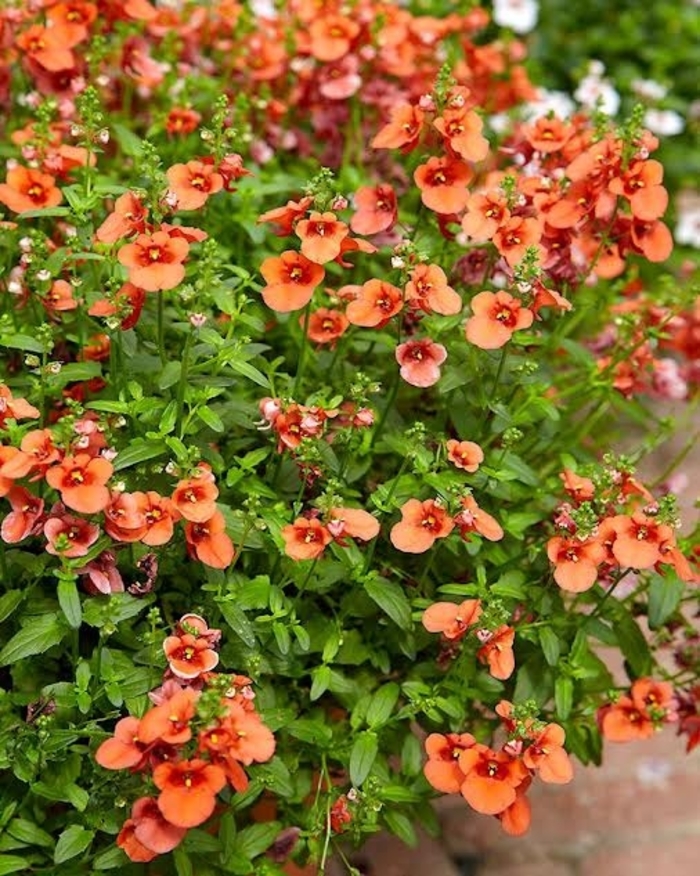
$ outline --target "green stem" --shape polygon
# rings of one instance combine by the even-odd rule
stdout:
[[[165,322],[164,311],[165,307],[164,294],[160,292],[157,299],[157,342],[160,359],[163,366],[166,364],[167,359],[164,340],[165,334]]]
[[[302,339],[297,366],[297,369],[292,389],[292,398],[296,400],[298,390],[300,386],[305,364],[307,347],[308,347],[308,332],[311,310],[310,302],[305,308]]]
[[[376,428],[373,433],[370,447],[376,444],[385,426],[388,417],[394,405],[398,392],[401,378],[399,372],[397,371],[385,405]]]
[[[185,397],[187,382],[191,349],[193,337],[191,332],[187,338],[183,352],[180,377],[177,392],[177,408],[176,433],[181,439],[184,437],[183,424]]]

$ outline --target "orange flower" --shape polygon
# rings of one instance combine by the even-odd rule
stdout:
[[[473,531],[491,541],[500,541],[504,535],[503,529],[495,519],[480,508],[472,496],[466,496],[461,499],[463,509],[455,518],[455,523],[458,527],[463,538]]]
[[[14,544],[23,540],[31,534],[36,534],[35,530],[40,526],[39,522],[42,518],[44,506],[43,500],[35,496],[23,487],[14,486],[6,496],[13,510],[5,516],[0,527],[0,536],[5,543]]]
[[[327,528],[316,519],[308,519],[302,517],[295,520],[293,524],[289,524],[282,528],[281,534],[285,542],[285,554],[295,560],[315,559],[321,555],[326,547],[332,540],[331,534]]]
[[[304,308],[310,301],[316,288],[323,280],[325,272],[322,266],[311,261],[302,254],[292,250],[283,252],[279,257],[270,257],[264,260],[260,268],[260,272],[268,284],[262,289],[261,294],[267,306],[278,312],[287,312]]]
[[[547,783],[564,784],[570,782],[573,777],[573,766],[564,748],[565,732],[561,726],[552,723],[547,725],[532,741],[523,754],[523,763],[528,769],[535,770],[543,781]]]
[[[19,213],[32,210],[54,207],[62,202],[62,193],[56,186],[54,177],[36,170],[18,166],[8,171],[5,183],[0,184],[0,202],[13,211]]]
[[[163,644],[163,649],[171,671],[177,678],[190,679],[197,678],[203,673],[212,671],[219,663],[219,655],[212,647],[208,638],[186,633],[182,635],[166,637]]]
[[[374,327],[381,328],[395,315],[400,312],[403,306],[403,294],[401,290],[393,285],[378,279],[371,279],[363,284],[356,299],[350,302],[346,311],[347,319],[351,324],[364,327]]]
[[[172,504],[182,517],[191,522],[200,523],[210,520],[216,511],[216,502],[219,492],[210,472],[204,469],[200,476],[187,478],[179,482],[171,497]]]
[[[515,633],[514,629],[506,625],[502,625],[493,632],[488,634],[487,640],[477,653],[478,658],[483,664],[488,664],[490,674],[495,678],[502,680],[508,679],[513,673],[515,666],[513,647]]]
[[[496,815],[503,812],[516,801],[516,789],[527,777],[527,771],[521,761],[503,752],[496,752],[485,745],[478,743],[461,752],[459,759],[459,766],[465,776],[460,790],[466,801],[478,812],[485,814]]]
[[[480,446],[474,442],[468,441],[458,441],[455,439],[451,439],[446,442],[446,447],[448,454],[448,460],[456,467],[471,473],[476,472],[484,459],[484,453]]]
[[[276,745],[274,735],[254,711],[246,710],[239,703],[233,702],[226,703],[227,712],[221,723],[223,730],[228,734],[230,742],[227,751],[227,757],[249,766],[254,762],[265,762],[271,759],[274,753]]]
[[[105,485],[113,473],[113,465],[102,457],[91,457],[86,454],[78,454],[74,457],[70,456],[65,457],[61,464],[49,468],[46,474],[46,479],[50,486],[58,490],[65,505],[74,510],[89,514],[104,510],[110,499],[109,491]]]
[[[673,238],[667,226],[660,221],[646,222],[640,219],[635,219],[632,223],[630,229],[630,239],[635,251],[644,255],[646,259],[654,263],[663,262],[669,257],[673,249]]]
[[[598,565],[605,560],[607,553],[603,545],[597,540],[582,541],[578,539],[555,536],[547,542],[547,555],[551,562],[555,564],[554,579],[560,588],[569,592],[579,593],[587,590],[594,586],[598,577]]]
[[[146,226],[147,211],[137,196],[132,192],[127,192],[115,200],[113,212],[108,216],[96,231],[95,238],[102,243],[110,244],[136,233],[143,234]]]
[[[416,499],[410,499],[401,508],[402,520],[393,526],[390,535],[390,539],[395,548],[401,551],[409,553],[422,553],[428,550],[438,538],[443,538],[449,535],[455,525],[444,507],[434,500],[421,501]]]
[[[570,469],[565,469],[559,476],[563,483],[565,491],[577,502],[583,502],[594,498],[595,494],[595,487],[592,480],[578,475]]]
[[[433,123],[434,126],[444,138],[449,149],[463,159],[467,161],[476,162],[483,160],[487,155],[489,150],[489,142],[482,136],[483,123],[481,119],[473,110],[463,107],[445,109],[442,115],[436,118]]]
[[[574,133],[574,126],[554,117],[543,116],[537,119],[533,125],[525,126],[522,133],[533,148],[542,153],[546,154],[560,150],[570,140]]]
[[[315,17],[311,23],[308,32],[310,40],[309,50],[311,55],[321,61],[326,62],[337,61],[349,52],[353,42],[360,32],[360,27],[355,21],[348,17],[332,13]]]
[[[376,134],[371,143],[372,147],[376,149],[389,148],[387,149],[400,148],[405,153],[410,152],[418,143],[421,134],[424,118],[424,112],[420,109],[404,103],[393,106],[390,112],[391,121],[387,124]]]
[[[441,214],[454,214],[460,212],[466,205],[469,198],[469,193],[466,187],[473,177],[473,173],[469,166],[462,161],[451,157],[432,157],[424,164],[419,165],[414,172],[414,180],[421,192],[421,199],[424,205],[435,212]]]
[[[476,599],[468,599],[458,605],[448,602],[437,602],[428,607],[423,614],[422,623],[427,631],[433,633],[441,633],[447,640],[457,640],[462,638],[469,628],[478,622],[482,612],[480,600]]]
[[[40,417],[41,413],[37,408],[30,404],[23,398],[14,398],[10,389],[3,384],[0,384],[0,427],[4,427],[6,420],[10,418],[15,420],[31,418],[36,419]]]
[[[153,772],[153,780],[156,786],[161,792],[158,798],[158,807],[167,821],[177,827],[188,828],[195,827],[206,821],[214,811],[217,793],[226,785],[226,777],[224,771],[218,766],[210,764],[200,759],[160,763]]]
[[[516,799],[510,806],[497,816],[505,833],[511,836],[522,836],[528,831],[531,823],[531,806],[529,801],[525,795],[525,790],[529,783],[527,779],[516,788]]]
[[[142,494],[114,491],[111,495],[109,503],[104,509],[106,533],[116,541],[127,543],[140,541],[147,532],[147,527],[144,512]]]
[[[462,752],[472,747],[477,742],[471,734],[458,734],[452,733],[445,735],[434,733],[427,736],[425,743],[425,748],[428,759],[423,768],[425,777],[431,786],[442,793],[458,793],[466,777],[459,766],[459,759]]]
[[[197,128],[201,120],[201,114],[190,108],[174,107],[169,112],[166,121],[166,130],[169,135],[186,135],[194,132]]]
[[[157,231],[152,234],[140,234],[133,243],[126,244],[120,248],[117,255],[119,262],[129,270],[129,281],[135,285],[148,291],[169,290],[179,285],[185,277],[185,269],[182,263],[187,257],[190,245],[181,237],[171,236],[163,231]]]
[[[410,340],[398,346],[395,351],[395,356],[400,368],[400,376],[410,385],[421,388],[426,388],[435,384],[440,378],[440,365],[444,363],[447,357],[447,351],[443,345],[435,343],[429,338]]]
[[[144,765],[147,757],[146,745],[139,737],[140,722],[137,718],[130,716],[117,721],[113,737],[104,741],[95,752],[95,761],[104,768],[113,770],[124,769],[138,770]]]
[[[511,339],[514,331],[531,327],[534,317],[532,311],[521,305],[520,301],[504,291],[494,292],[484,291],[475,296],[470,303],[474,315],[466,322],[465,333],[468,341],[483,349],[497,349],[504,346]]]
[[[0,465],[0,476],[12,479],[18,479],[26,476],[33,472],[35,473],[33,480],[43,477],[48,467],[61,460],[62,453],[53,443],[53,433],[47,429],[40,430],[33,430],[25,434],[22,439],[19,452],[14,452],[11,457]]]
[[[421,308],[426,314],[436,313],[444,315],[454,315],[460,312],[462,308],[462,298],[453,288],[448,285],[445,273],[439,266],[421,264],[414,268],[409,275],[410,279],[406,286],[406,298],[411,308]]]
[[[305,196],[297,202],[290,199],[284,207],[275,208],[259,216],[257,223],[265,223],[269,222],[275,226],[275,233],[279,236],[287,236],[292,233],[295,224],[306,212],[313,202],[312,196]]]
[[[105,317],[116,316],[121,319],[121,329],[126,330],[134,327],[138,322],[145,302],[146,292],[126,281],[116,292],[111,301],[105,298],[96,300],[89,308],[88,313],[92,316]]]
[[[144,494],[134,493],[139,497],[147,529],[140,541],[149,546],[159,546],[165,544],[173,537],[173,521],[179,518],[179,514],[168,498],[161,497],[156,491],[149,491]]]
[[[76,39],[75,33],[71,33],[63,27],[55,26],[48,28],[35,23],[16,37],[15,43],[24,53],[27,58],[32,60],[50,72],[56,72],[73,68],[75,64],[75,57],[71,49],[81,38]]]
[[[369,235],[376,234],[389,229],[395,224],[398,214],[398,207],[396,193],[390,184],[380,184],[376,186],[362,186],[355,192],[354,199],[355,212],[350,223],[351,230],[358,234]]]
[[[342,543],[342,539],[347,536],[365,541],[375,538],[380,533],[380,524],[376,517],[368,512],[361,509],[335,507],[330,510],[327,528],[333,539]]]
[[[85,556],[99,537],[100,532],[99,527],[75,516],[65,514],[60,517],[56,516],[50,517],[44,525],[43,531],[47,540],[46,551],[50,554],[67,558],[73,558]]]
[[[635,512],[632,516],[620,515],[608,519],[615,534],[615,539],[612,545],[612,553],[621,566],[642,569],[652,568],[655,564],[663,560],[661,546],[665,543],[674,540],[673,530],[667,525],[658,523],[655,519],[640,512]]]
[[[335,309],[330,309],[321,307],[310,314],[308,326],[308,337],[316,343],[322,345],[329,344],[333,345],[346,331],[350,324],[347,318],[343,312]],[[300,321],[303,326],[303,316]]]
[[[147,745],[160,741],[173,746],[182,745],[192,739],[192,732],[190,724],[196,713],[195,705],[201,694],[189,688],[178,692],[146,713],[141,720],[138,731],[138,739]]]
[[[526,248],[539,245],[542,232],[542,227],[539,221],[533,218],[512,217],[499,226],[498,230],[493,234],[493,243],[504,258],[512,268],[525,257]]]
[[[137,822],[133,819],[129,818],[124,822],[115,842],[132,862],[139,863],[146,863],[151,861],[156,857],[158,853],[148,848],[139,841],[135,835],[135,830]]]
[[[170,189],[177,198],[177,210],[195,210],[200,208],[205,204],[209,197],[222,189],[224,182],[223,177],[211,166],[197,160],[192,160],[185,164],[181,163],[171,166],[166,173]]]
[[[621,696],[616,703],[601,710],[599,716],[601,731],[606,740],[620,742],[651,738],[655,733],[655,724],[645,710],[639,708],[629,696]]]
[[[323,213],[312,211],[308,219],[301,220],[296,224],[295,232],[301,240],[301,253],[308,259],[317,264],[323,264],[333,260],[340,255],[342,242],[349,233],[349,227],[343,222],[338,220],[335,214],[331,212]]]
[[[217,510],[210,519],[200,522],[188,522],[185,526],[185,534],[188,551],[194,558],[213,568],[226,568],[232,561],[235,555],[233,544],[225,531],[226,526],[223,514]]]
[[[49,290],[43,298],[42,302],[45,308],[51,313],[74,310],[78,307],[78,302],[73,297],[73,288],[69,282],[59,279],[53,282]]]
[[[501,191],[470,194],[466,207],[467,211],[462,219],[462,228],[469,237],[477,241],[486,241],[491,239],[499,228],[510,220],[511,214],[507,207],[507,200]]]
[[[186,828],[176,826],[167,821],[161,813],[156,798],[142,797],[133,804],[131,816],[124,825],[117,840],[117,845],[122,848],[132,861],[147,861],[151,858],[134,857],[134,852],[138,852],[136,842],[145,850],[155,855],[165,854],[176,848],[188,832]],[[127,835],[121,836],[127,828]]]
[[[60,27],[63,33],[67,34],[72,45],[87,39],[90,25],[97,19],[97,8],[94,4],[80,0],[68,0],[68,2],[60,2],[46,10],[46,18],[55,27]]]
[[[661,184],[663,179],[663,167],[658,161],[652,160],[633,161],[620,176],[614,177],[609,184],[609,190],[613,193],[627,198],[633,215],[644,222],[651,222],[660,218],[664,213],[668,205],[668,194]]]

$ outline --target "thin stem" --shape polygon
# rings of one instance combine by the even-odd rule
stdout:
[[[400,373],[397,371],[385,405],[376,428],[373,433],[372,437],[371,446],[376,444],[385,426],[389,414],[393,408],[400,384]]]
[[[161,291],[157,297],[157,342],[159,354],[162,365],[166,365],[167,359],[164,342],[165,330],[165,322],[164,313],[165,305],[164,296]]]
[[[305,365],[307,346],[308,348],[308,332],[311,310],[310,302],[305,308],[302,339],[297,366],[297,369],[292,389],[292,398],[296,400],[297,395],[301,382]]]
[[[183,424],[185,397],[188,376],[189,364],[193,335],[191,332],[187,338],[184,349],[182,358],[181,369],[177,392],[177,407],[176,434],[183,439]]]

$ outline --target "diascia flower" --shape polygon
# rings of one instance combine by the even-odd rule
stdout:
[[[177,210],[195,210],[203,207],[209,197],[222,189],[224,184],[223,177],[211,166],[196,160],[181,164],[176,164],[170,167],[166,174],[171,190],[177,197]]]
[[[177,847],[187,833],[187,829],[176,826],[167,821],[161,813],[155,798],[143,797],[135,801],[132,808],[131,817],[125,821],[115,843],[134,862],[149,862],[158,855],[165,854]]]
[[[607,553],[605,547],[597,540],[581,540],[574,538],[564,538],[556,535],[548,541],[547,550],[548,557],[555,565],[554,578],[557,584],[564,590],[576,593],[583,592],[593,587],[598,577],[598,565],[606,559]]]
[[[534,319],[532,311],[522,305],[520,301],[504,291],[497,292],[483,291],[475,296],[471,302],[473,314],[467,321],[465,329],[467,340],[483,349],[498,349],[510,341],[514,332],[531,326]]]
[[[428,759],[423,768],[425,777],[432,787],[443,793],[458,793],[465,779],[465,775],[458,763],[462,752],[471,748],[477,743],[475,739],[470,733],[460,734],[452,733],[445,735],[435,733],[429,735],[425,741],[425,749]]]
[[[313,211],[307,219],[300,220],[296,225],[295,232],[301,240],[301,252],[309,260],[317,264],[322,264],[334,260],[340,255],[343,241],[349,234],[349,227],[343,222],[339,221],[334,213],[330,212],[321,213]]]
[[[501,813],[516,801],[516,788],[528,778],[527,770],[521,761],[503,752],[497,752],[482,744],[477,743],[459,754],[459,767],[466,777],[460,789],[465,799],[473,809],[480,813],[494,815]]]
[[[371,143],[372,147],[376,149],[386,148],[390,149],[399,148],[405,153],[410,151],[416,147],[420,138],[425,114],[420,108],[414,107],[409,104],[399,104],[391,108],[390,115],[390,121],[376,134]]]
[[[58,465],[52,466],[46,473],[46,479],[50,486],[59,491],[66,506],[82,513],[93,513],[103,510],[110,500],[110,494],[106,484],[113,472],[113,465],[102,457],[91,457],[86,454],[78,454],[74,457],[69,455]]]
[[[379,279],[373,279],[366,282],[360,289],[357,298],[349,303],[346,312],[346,317],[351,324],[364,327],[383,327],[392,317],[400,312],[403,306],[403,293],[399,288]]]
[[[515,633],[514,629],[506,625],[502,625],[492,632],[486,630],[480,637],[482,641],[486,637],[486,642],[477,653],[479,660],[483,663],[488,665],[490,674],[495,678],[505,680],[511,676],[515,667],[513,648]]]
[[[278,312],[287,312],[297,310],[306,306],[312,298],[314,291],[323,280],[325,273],[323,266],[311,261],[301,253],[291,250],[282,253],[279,257],[270,257],[264,260],[260,268],[260,272],[268,284],[261,291],[262,297],[268,307]]]
[[[285,545],[285,554],[295,560],[302,560],[315,559],[321,555],[326,547],[332,540],[332,536],[327,527],[316,519],[299,518],[292,524],[286,525],[281,532]]]
[[[230,538],[226,533],[226,524],[222,513],[217,510],[209,519],[199,522],[188,521],[185,525],[185,534],[188,552],[194,558],[213,568],[223,569],[230,565],[233,560],[235,552]]]
[[[422,388],[426,388],[435,384],[440,379],[440,365],[444,363],[447,357],[447,351],[443,345],[434,343],[430,338],[418,340],[411,340],[399,345],[396,349],[395,356],[400,368],[400,377],[411,385]]]
[[[184,238],[170,235],[163,231],[157,231],[152,234],[140,234],[133,243],[126,244],[120,248],[117,255],[119,262],[129,270],[129,281],[135,285],[148,291],[168,290],[180,285],[185,275],[184,263],[189,251],[189,245]]]
[[[462,300],[460,296],[453,288],[448,285],[445,273],[438,265],[422,265],[414,268],[410,273],[410,279],[406,286],[406,299],[410,308],[419,308],[428,314],[435,313],[446,315],[453,315],[459,313],[462,308]]]
[[[15,212],[19,213],[27,211],[52,207],[59,205],[62,200],[62,194],[60,190],[55,184],[55,178],[49,174],[19,166],[8,171],[5,183],[0,184],[0,202]]]
[[[321,307],[310,314],[308,325],[308,337],[316,343],[322,345],[329,344],[334,346],[336,341],[345,333],[350,324],[344,313],[339,310]],[[304,320],[302,316],[299,321],[303,326]]]
[[[160,793],[157,799],[158,808],[167,821],[177,827],[186,828],[196,827],[206,821],[214,811],[217,795],[226,785],[226,775],[222,768],[200,759],[160,763],[153,772],[153,780]]]
[[[380,184],[376,186],[364,186],[359,188],[354,196],[355,212],[350,223],[351,230],[357,234],[371,235],[390,229],[396,222],[398,214],[398,206],[395,192],[391,185],[385,184]]]
[[[428,550],[438,538],[443,538],[449,535],[455,524],[445,508],[434,500],[421,501],[417,499],[410,499],[401,508],[402,520],[393,526],[390,535],[390,539],[395,548],[401,551],[411,553],[422,553]]]
[[[481,616],[482,611],[480,599],[469,599],[458,605],[447,602],[437,602],[427,608],[422,617],[422,624],[429,633],[441,633],[447,640],[458,640],[462,638],[470,627],[476,624]]]
[[[474,442],[468,441],[459,441],[455,439],[451,439],[446,442],[446,447],[448,454],[448,460],[456,467],[471,473],[476,472],[484,458],[484,453],[480,446]]]
[[[414,174],[414,180],[421,192],[421,198],[424,205],[438,214],[452,214],[460,212],[466,206],[469,196],[467,186],[473,177],[473,171],[462,160],[446,157],[432,157],[424,164],[419,165]]]

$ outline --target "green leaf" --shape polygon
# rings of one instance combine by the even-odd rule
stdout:
[[[350,777],[351,783],[355,786],[360,787],[369,774],[375,762],[378,752],[378,739],[376,733],[369,731],[365,731],[357,736],[351,751],[349,767]]]
[[[310,699],[313,703],[328,689],[331,678],[331,670],[329,666],[325,664],[315,668],[312,672],[312,684],[310,694]]]
[[[637,623],[629,613],[624,612],[617,618],[614,626],[622,652],[636,677],[650,675],[652,667],[652,659],[649,646]]]
[[[248,362],[241,360],[230,360],[228,364],[232,370],[266,389],[270,388],[269,380],[265,377],[263,373],[253,366]]]
[[[22,818],[15,818],[9,824],[6,829],[8,833],[15,839],[25,844],[46,847],[53,847],[54,842],[50,834],[40,828],[32,822]]]
[[[236,844],[236,851],[249,859],[253,859],[267,850],[274,841],[280,831],[281,826],[279,822],[269,822],[271,823],[254,824],[244,829],[239,832]]]
[[[409,776],[417,776],[421,771],[423,764],[424,756],[422,747],[420,741],[411,732],[406,735],[402,748],[400,760],[402,774]]]
[[[395,707],[398,700],[400,689],[397,683],[390,683],[384,685],[374,693],[367,709],[365,721],[371,729],[375,729],[386,723],[390,717]]]
[[[0,622],[2,622],[12,615],[15,610],[21,603],[26,595],[24,591],[20,590],[11,590],[0,596]]]
[[[332,741],[332,730],[320,720],[304,719],[298,719],[290,724],[286,729],[290,735],[302,741],[315,745],[327,746]]]
[[[197,415],[202,422],[214,431],[218,433],[221,433],[225,431],[225,426],[219,415],[215,413],[212,409],[207,406],[199,406],[196,411]]]
[[[179,382],[182,370],[182,363],[179,361],[171,361],[166,363],[158,379],[158,387],[162,390],[169,388]]]
[[[367,593],[370,597],[401,629],[411,629],[412,625],[411,610],[410,604],[402,588],[395,582],[382,577],[373,576],[367,579],[364,586]]]
[[[62,832],[58,839],[54,854],[54,864],[60,864],[77,856],[84,852],[92,842],[95,832],[82,827],[78,825],[71,825]]]
[[[392,833],[405,843],[411,847],[417,846],[417,837],[412,822],[405,814],[389,808],[385,810],[384,817],[387,826]]]
[[[193,866],[189,856],[185,850],[178,846],[173,853],[173,859],[177,876],[193,876],[194,872]]]
[[[573,701],[573,692],[574,686],[573,681],[570,677],[562,676],[558,676],[555,681],[554,698],[556,711],[558,718],[562,721],[567,720],[571,712]]]
[[[93,860],[92,865],[96,870],[101,870],[114,869],[118,867],[123,868],[127,865],[128,859],[122,849],[117,847],[113,847],[108,849],[99,855]]]
[[[254,629],[243,610],[231,600],[217,600],[221,612],[226,622],[238,637],[250,648],[254,648],[256,644],[256,639]]]
[[[65,217],[71,214],[70,208],[57,206],[25,211],[19,213],[18,218],[22,219],[39,218],[52,218]]]
[[[75,580],[62,580],[58,582],[57,590],[58,602],[69,625],[73,629],[77,629],[81,626],[82,620],[82,611],[80,598]]]
[[[651,582],[648,593],[648,615],[649,625],[652,630],[658,629],[676,612],[685,588],[684,582],[674,575],[668,574],[666,576],[654,575]]]
[[[82,362],[70,363],[63,366],[60,371],[52,380],[52,385],[59,387],[67,385],[69,383],[87,381],[100,376],[102,372],[101,366],[99,362],[87,361],[89,362]]]
[[[116,472],[160,456],[167,452],[167,447],[164,442],[156,441],[144,442],[146,441],[136,439],[127,447],[118,453],[113,463]]]
[[[130,126],[110,120],[111,124],[111,128],[120,147],[125,154],[135,158],[142,157],[142,146],[143,142],[133,131]]]
[[[30,871],[29,862],[24,858],[14,855],[6,855],[0,854],[0,876],[5,876],[5,874],[9,874],[26,873]]]
[[[166,406],[160,418],[158,430],[162,435],[169,435],[174,429],[177,421],[178,411],[178,405],[176,401],[172,399]]]
[[[550,666],[556,666],[560,656],[560,643],[558,637],[550,627],[541,627],[539,630],[539,636],[540,644],[546,660]]]
[[[38,354],[44,353],[44,346],[33,337],[19,333],[3,336],[0,340],[0,346],[21,350]]]
[[[43,653],[61,641],[66,631],[64,624],[56,613],[51,613],[29,619],[20,631],[15,634],[0,652],[0,665],[8,665],[30,656]]]

